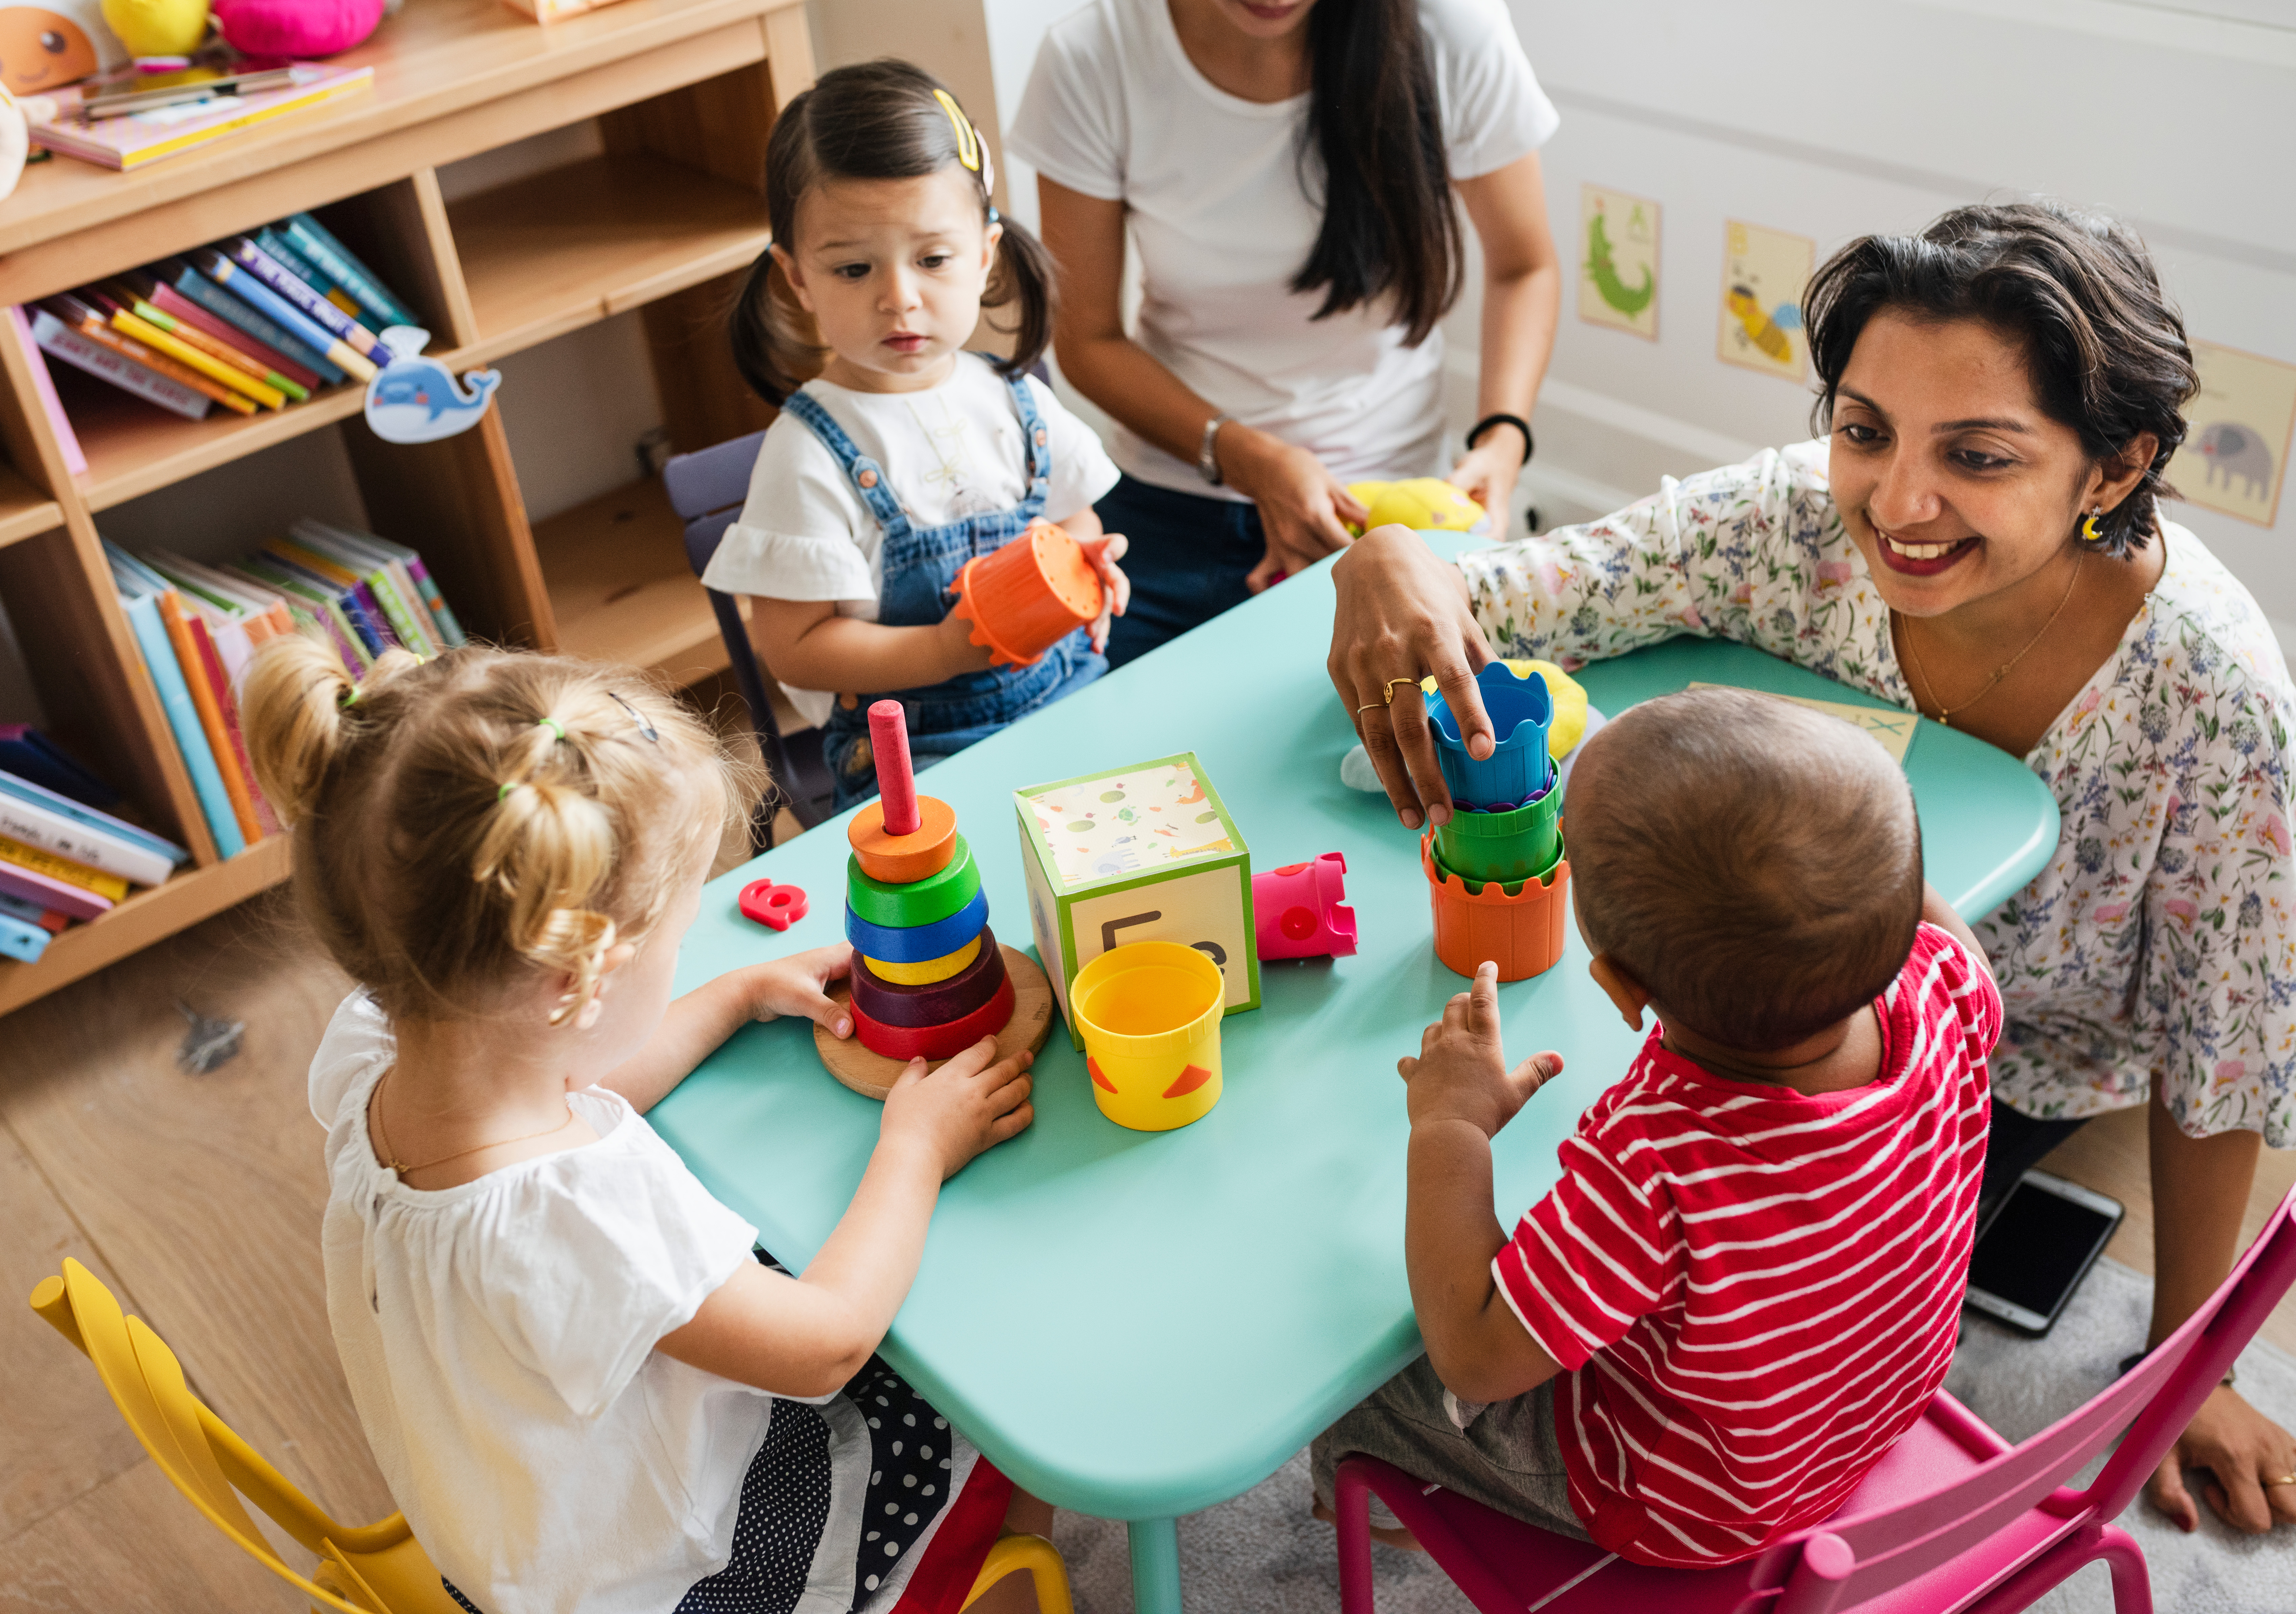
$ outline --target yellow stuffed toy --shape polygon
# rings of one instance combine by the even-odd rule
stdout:
[[[191,54],[206,38],[209,16],[209,0],[102,0],[102,12],[106,22],[136,59],[183,57]]]
[[[1364,481],[1349,485],[1349,492],[1367,508],[1366,519],[1361,525],[1350,524],[1349,530],[1357,536],[1374,528],[1397,523],[1414,530],[1468,530],[1483,519],[1484,509],[1454,485],[1439,478],[1425,477],[1397,481]]]
[[[1553,705],[1553,718],[1548,729],[1550,755],[1558,761],[1567,756],[1582,739],[1587,724],[1588,699],[1585,687],[1553,662],[1542,660],[1506,660],[1505,663],[1516,676],[1525,677],[1536,671],[1546,680]],[[1423,679],[1422,688],[1430,693],[1438,690],[1437,681],[1431,676]]]

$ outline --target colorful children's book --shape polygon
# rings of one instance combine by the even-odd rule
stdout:
[[[352,536],[306,517],[291,527],[291,538],[304,548],[315,551],[357,574],[380,602],[403,645],[426,658],[436,655],[444,645],[433,634],[434,626],[426,604],[403,566],[361,544]]]
[[[261,406],[278,409],[287,401],[285,394],[124,307],[111,312],[111,324],[118,332],[142,342],[222,386],[226,386]]]
[[[0,767],[15,777],[65,797],[86,807],[102,808],[119,805],[120,794],[30,724],[0,725]]]
[[[291,63],[291,83],[280,88],[84,121],[78,116],[86,86],[78,84],[48,93],[58,105],[53,119],[29,126],[32,144],[125,172],[201,146],[229,134],[373,86],[373,69]]]
[[[170,283],[185,299],[238,328],[316,376],[322,384],[332,386],[346,381],[348,373],[328,361],[323,350],[310,347],[291,331],[216,283],[190,265],[173,265],[165,271]]]
[[[37,799],[29,799],[11,791],[0,791],[0,834],[46,853],[144,885],[162,884],[175,866],[175,861],[140,844],[81,823],[77,817]]]
[[[93,919],[111,911],[114,905],[111,899],[76,884],[53,878],[5,859],[0,859],[0,893],[77,920]]]
[[[100,834],[145,852],[172,867],[188,860],[189,851],[171,840],[11,772],[0,769],[0,794],[61,815],[79,826],[82,831]]]
[[[60,294],[42,305],[82,336],[112,348],[155,373],[189,387],[241,414],[255,413],[255,402],[144,340],[148,333],[117,327],[101,293],[91,291],[86,298],[77,292]]]
[[[219,251],[202,248],[189,255],[192,265],[215,283],[267,316],[309,348],[323,355],[327,362],[363,382],[373,378],[378,367],[348,343],[332,334],[270,287]]]
[[[298,630],[287,600],[276,593],[167,550],[146,550],[142,558],[173,584],[244,626],[251,644],[258,644],[275,635]]]
[[[209,827],[223,856],[232,856],[245,849],[246,843],[217,763],[161,612],[161,598],[174,594],[156,575],[107,542],[106,553],[140,651],[174,733]]]
[[[221,251],[308,318],[323,332],[335,337],[380,368],[390,363],[391,352],[379,343],[373,333],[324,296],[321,290],[305,282],[250,237],[240,236],[223,243]]]
[[[4,835],[0,835],[0,860],[30,872],[88,890],[116,904],[127,895],[128,884],[125,879],[95,869],[74,860],[60,857]]]
[[[250,843],[261,837],[246,777],[238,762],[223,710],[224,688],[211,645],[201,643],[206,636],[203,624],[184,610],[180,595],[170,586],[159,594],[160,613],[224,783],[225,791],[242,838]]]
[[[271,564],[304,578],[321,589],[331,592],[372,658],[378,657],[398,642],[373,595],[348,569],[285,539],[273,539],[260,547],[259,555]]]
[[[253,555],[226,569],[258,586],[276,590],[325,631],[344,660],[346,668],[355,678],[373,666],[373,656],[334,593],[312,578],[262,555]]]
[[[0,956],[28,963],[36,963],[43,956],[52,934],[38,924],[26,921],[11,912],[0,911]]]
[[[120,350],[125,339],[108,344],[69,327],[44,307],[35,313],[33,326],[34,340],[43,351],[79,370],[190,420],[203,420],[211,406],[210,399],[198,389],[157,373]]]
[[[340,536],[357,540],[379,553],[398,561],[405,569],[429,610],[435,626],[435,635],[450,649],[468,643],[461,625],[416,551],[375,535],[334,528]]]
[[[353,253],[309,213],[298,213],[278,226],[293,248],[357,300],[372,327],[378,331],[393,324],[420,326],[420,318]]]
[[[9,312],[37,391],[69,473],[74,476],[84,474],[87,469],[85,455],[55,390],[44,353],[34,338],[30,317],[22,307],[11,305]]]
[[[172,285],[146,275],[144,280],[150,288],[145,293],[154,306],[177,322],[195,327],[244,355],[252,368],[283,390],[290,382],[308,390],[323,385],[320,376],[275,349],[266,346],[250,334],[190,300]]]
[[[0,893],[0,913],[40,927],[53,935],[59,934],[70,925],[70,919],[59,912],[5,893]]]
[[[350,319],[365,322],[368,317],[354,296],[331,276],[318,269],[308,257],[297,250],[279,227],[266,225],[253,235],[257,244],[296,277],[319,293]]]
[[[308,389],[266,366],[258,360],[190,322],[178,319],[160,308],[133,287],[119,287],[133,298],[125,306],[126,312],[201,352],[237,375],[229,384],[263,402],[262,394],[250,389],[260,386],[295,402],[307,401],[310,395]]]

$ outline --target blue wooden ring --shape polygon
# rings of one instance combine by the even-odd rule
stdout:
[[[955,836],[952,860],[940,870],[918,881],[897,883],[875,880],[864,872],[857,855],[849,856],[848,900],[854,912],[867,922],[890,929],[914,928],[933,922],[961,910],[980,889],[980,873],[963,834]]]
[[[989,908],[985,889],[975,892],[971,901],[957,912],[931,924],[900,929],[875,924],[855,913],[849,899],[846,910],[846,933],[857,951],[868,957],[900,963],[928,962],[955,951],[986,927]]]
[[[992,998],[1006,973],[1001,953],[990,931],[983,930],[981,949],[972,963],[947,980],[908,987],[885,981],[870,970],[858,954],[855,956],[849,978],[854,1006],[882,1025],[919,1029],[956,1021],[978,1011]]]

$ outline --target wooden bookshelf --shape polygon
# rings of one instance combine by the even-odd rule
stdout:
[[[29,301],[309,209],[412,304],[450,366],[473,367],[630,309],[641,309],[675,447],[686,452],[757,429],[768,413],[740,386],[712,323],[738,275],[767,242],[761,158],[775,113],[814,76],[801,0],[628,0],[545,29],[493,0],[412,0],[348,60],[375,68],[375,88],[124,176],[65,159],[31,168],[0,209],[0,303]],[[726,667],[712,613],[684,561],[681,530],[658,482],[638,483],[529,527],[500,415],[507,397],[464,435],[414,447],[381,443],[357,421],[364,389],[347,385],[279,411],[187,422],[56,366],[56,386],[87,465],[72,475],[37,396],[28,356],[12,332],[0,332],[0,588],[49,721],[128,798],[128,815],[193,848],[193,862],[172,879],[55,938],[37,964],[0,961],[0,1014],[216,914],[288,877],[287,842],[277,836],[221,859],[102,562],[98,512],[310,431],[338,430],[374,528],[419,547],[457,613],[475,636],[624,660],[688,684]],[[435,170],[534,135],[595,118],[606,153],[446,205]]]

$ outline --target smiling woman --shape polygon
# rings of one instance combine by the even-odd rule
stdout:
[[[2021,758],[2058,799],[2063,834],[2053,862],[2023,892],[1973,926],[2001,981],[2008,1027],[1991,1061],[1990,1198],[2092,1115],[2150,1102],[2159,1280],[2151,1340],[2165,1338],[2228,1273],[2259,1144],[2296,1142],[2296,881],[2289,768],[2296,694],[2271,629],[2245,588],[2157,505],[2195,381],[2183,329],[2138,240],[2112,222],[2050,205],[1958,209],[1916,237],[1868,237],[1841,250],[1813,280],[1807,315],[1830,437],[1682,480],[1603,520],[1443,562],[1400,528],[1370,533],[1339,561],[1332,672],[1389,792],[1406,825],[1451,811],[1417,703],[1379,704],[1383,679],[1434,673],[1477,748],[1489,745],[1471,676],[1495,653],[1578,664],[1688,633],[1740,640],[1970,733]],[[2196,1515],[2181,1469],[2207,1468],[2210,1505],[2251,1531],[2296,1516],[2296,1443],[2225,1387],[2211,1396],[2148,1492],[2188,1528]]]

